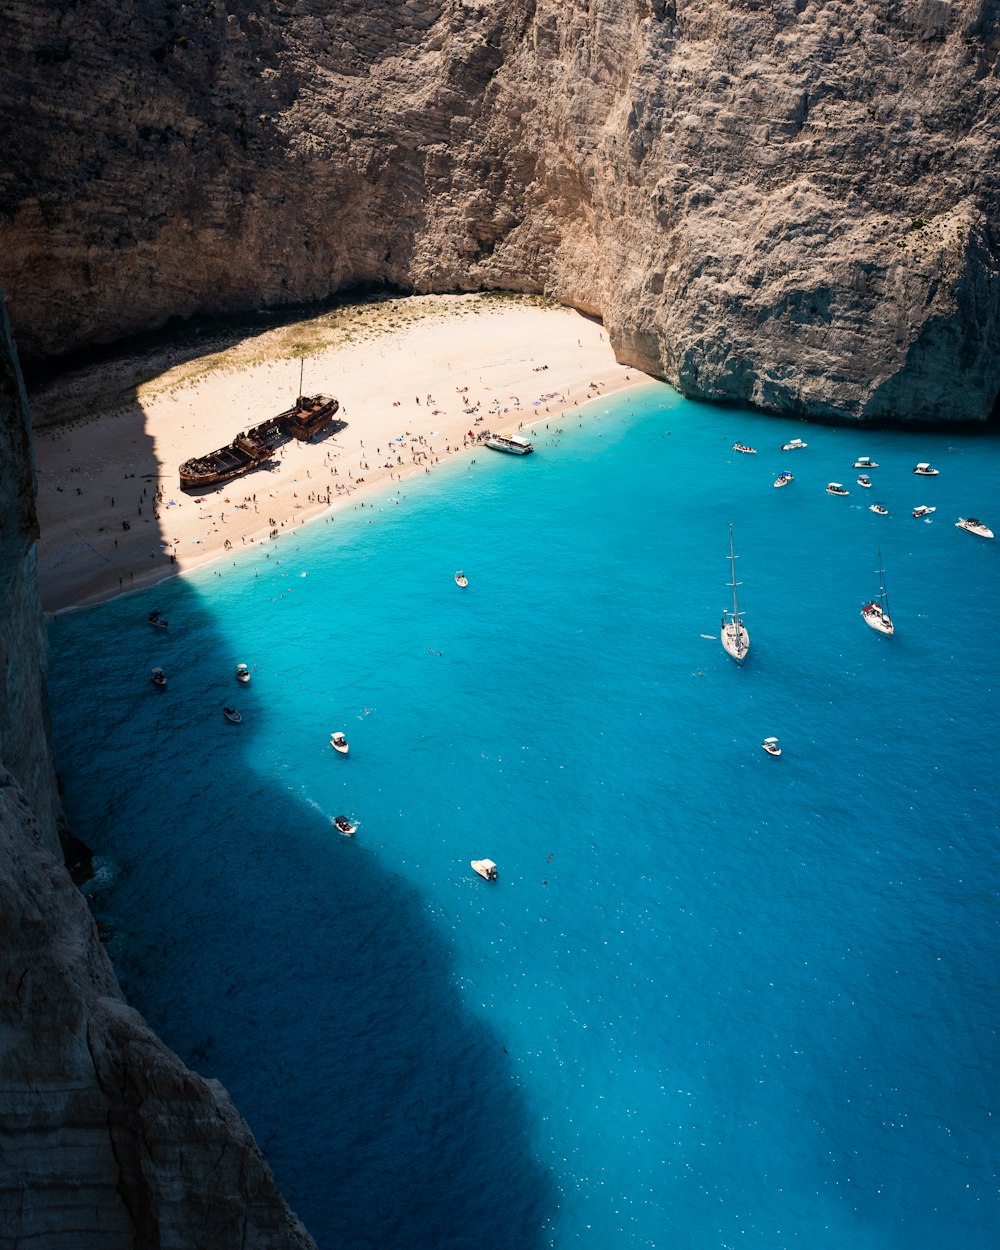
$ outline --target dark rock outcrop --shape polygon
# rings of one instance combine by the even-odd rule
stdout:
[[[620,358],[672,381],[684,394],[833,419],[986,419],[1000,390],[1000,265],[997,246],[998,34],[996,0],[446,0],[294,0],[262,9],[246,0],[153,3],[127,12],[109,1],[12,2],[0,18],[0,104],[8,121],[0,164],[1,271],[21,349],[41,357],[162,323],[169,316],[311,299],[366,280],[427,291],[501,286],[542,292],[603,315]]]

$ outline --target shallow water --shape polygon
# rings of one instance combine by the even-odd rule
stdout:
[[[532,458],[480,454],[245,559],[50,624],[51,682],[59,765],[72,829],[97,849],[101,871],[89,888],[127,994],[187,1063],[226,1084],[319,1247],[785,1247],[958,1247],[991,1244],[1000,1233],[997,1187],[998,836],[994,633],[1000,610],[997,546],[954,528],[959,514],[1000,522],[1000,442],[990,433],[865,432],[819,427],[694,404],[652,385],[540,429]],[[728,594],[728,523],[732,520],[751,655],[741,669],[722,653],[717,628]],[[877,590],[880,547],[897,635],[887,640],[865,627],[858,609]],[[879,460],[872,492],[854,486],[857,453]],[[468,867],[481,855],[498,861],[500,882],[487,885]],[[358,817],[355,839],[331,831],[337,812]],[[327,745],[334,728],[351,740],[346,760]],[[248,688],[232,678],[238,660],[256,666]],[[171,679],[163,695],[147,679],[154,663]],[[166,633],[144,624],[153,607],[172,621]],[[935,480],[912,476],[920,459],[942,468]],[[780,736],[780,760],[759,749],[766,734]],[[222,719],[224,701],[243,710],[240,727]],[[782,455],[777,445],[798,435],[809,448]],[[938,506],[927,522],[910,517],[917,502]],[[849,486],[847,499],[825,494],[831,478]],[[783,467],[796,475],[785,490],[770,485]],[[735,440],[758,446],[756,457],[731,453]]]

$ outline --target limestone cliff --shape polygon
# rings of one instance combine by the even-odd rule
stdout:
[[[8,123],[0,140],[1,277],[22,351],[43,356],[162,323],[170,316],[316,298],[366,279],[426,290],[504,286],[543,292],[603,315],[621,358],[674,382],[684,393],[836,419],[986,419],[1000,391],[1000,284],[997,237],[999,12],[995,0],[286,0],[262,8],[248,0],[158,0],[145,4],[10,1],[0,15],[0,106]]]
[[[44,633],[34,571],[33,475],[26,403],[5,314],[0,307],[0,738],[0,1250],[190,1250],[195,1246],[265,1250],[307,1250],[314,1245],[277,1192],[269,1168],[222,1087],[187,1070],[124,1002],[86,905],[63,864],[58,832],[59,806],[47,739],[44,687]]]

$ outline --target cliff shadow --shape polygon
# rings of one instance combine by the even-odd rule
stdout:
[[[532,1158],[530,1114],[501,1037],[461,1001],[452,954],[420,893],[357,840],[340,839],[331,829],[330,814],[283,782],[280,764],[257,762],[258,729],[291,714],[278,687],[265,699],[263,676],[244,690],[234,682],[232,629],[254,641],[254,608],[239,596],[220,611],[204,588],[176,577],[147,591],[49,621],[54,753],[70,829],[94,850],[98,872],[86,889],[127,997],[185,1063],[224,1084],[269,1158],[280,1189],[323,1250],[344,1246],[528,1248],[542,1244],[543,1227],[558,1205],[553,1178]],[[122,469],[131,517],[123,536],[140,534],[146,560],[121,587],[129,591],[162,570],[171,538],[167,506],[159,524],[146,507],[156,476]],[[154,457],[141,405],[122,406],[119,427],[136,462]],[[289,543],[288,536],[254,553],[274,571]],[[228,564],[206,574],[224,595],[237,581]],[[238,702],[245,715],[239,728],[225,723],[220,708]],[[162,693],[148,679],[154,665],[166,670],[169,687]],[[86,535],[66,559],[101,548]],[[170,621],[168,629],[151,628],[146,618],[154,609]],[[394,789],[391,759],[381,771],[387,793]],[[299,683],[318,681],[304,657]],[[61,435],[86,438],[86,420]]]

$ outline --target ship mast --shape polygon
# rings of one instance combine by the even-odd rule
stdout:
[[[298,393],[298,397],[302,397],[303,393],[304,360],[304,355],[300,361],[300,379]]]

